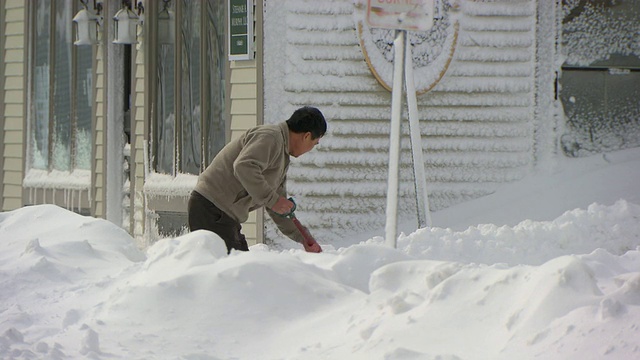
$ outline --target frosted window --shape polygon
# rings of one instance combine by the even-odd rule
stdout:
[[[563,5],[562,52],[566,59],[562,72],[560,96],[566,116],[566,132],[562,137],[561,141],[564,152],[570,156],[587,156],[592,154],[640,146],[640,103],[637,99],[640,95],[640,44],[637,40],[640,33],[640,2],[628,0],[614,1],[590,1],[564,0]]]
[[[48,156],[49,150],[49,100],[50,78],[49,66],[50,64],[50,22],[51,4],[49,0],[38,0],[34,2],[35,30],[34,59],[33,80],[32,87],[33,89],[31,127],[30,156],[31,167],[39,169],[47,169],[49,160]]]
[[[30,69],[32,82],[30,99],[29,156],[30,167],[35,169],[70,171],[75,168],[90,169],[91,165],[92,135],[92,113],[93,105],[92,88],[93,84],[92,75],[93,50],[91,46],[74,47],[73,42],[73,25],[72,18],[75,10],[73,0],[37,0],[32,2],[35,30],[32,36],[33,44],[33,61]]]
[[[566,117],[568,132],[562,138],[562,145],[566,154],[572,156],[586,156],[596,153],[611,151],[640,146],[640,107],[639,103],[640,95],[640,72],[609,73],[608,71],[596,71],[564,70],[562,77],[562,88],[561,97]]]
[[[71,167],[71,148],[70,144],[71,134],[71,103],[72,99],[71,95],[71,80],[72,70],[71,55],[72,37],[71,0],[66,1],[56,1],[56,10],[55,8],[56,17],[55,36],[54,41],[55,67],[53,72],[54,78],[54,90],[53,99],[54,103],[53,120],[54,124],[53,128],[54,132],[53,136],[54,144],[52,157],[53,163],[53,168],[57,170],[69,171]]]
[[[640,33],[640,2],[636,0],[563,0],[563,6],[562,45],[563,53],[566,57],[566,66],[592,66],[596,65],[609,66],[631,66],[640,67],[640,44],[637,40]]]
[[[225,38],[225,0],[205,0],[197,1],[183,0],[169,3],[170,9],[182,16],[176,20],[176,40],[174,44],[157,44],[157,59],[156,66],[158,89],[155,105],[156,113],[153,126],[154,132],[154,164],[156,172],[169,174],[182,173],[198,174],[225,144],[225,73],[226,63],[224,42]]]
[[[180,33],[182,37],[181,57],[182,61],[181,74],[181,98],[182,144],[181,153],[182,173],[199,174],[201,159],[202,130],[201,125],[201,67],[205,64],[201,64],[201,24],[200,17],[202,13],[200,3],[192,0],[183,0],[183,15],[180,21]]]
[[[92,133],[93,83],[92,79],[93,69],[92,65],[93,61],[93,50],[91,46],[76,46],[76,69],[75,73],[76,91],[76,105],[75,120],[76,124],[75,143],[75,167],[79,169],[84,169],[89,170],[91,167]]]
[[[224,106],[225,102],[225,69],[226,65],[225,56],[225,29],[224,25],[225,13],[224,0],[209,0],[207,3],[207,36],[206,41],[208,45],[207,49],[208,53],[206,57],[212,62],[209,65],[204,67],[206,83],[205,83],[209,107],[209,111],[205,118],[205,127],[207,131],[206,165],[209,163],[225,144],[225,110]]]
[[[155,123],[155,134],[156,152],[155,150],[156,170],[161,173],[173,174],[175,167],[174,159],[175,141],[175,122],[176,118],[175,111],[175,44],[161,44],[158,49],[157,70],[158,88],[156,106],[157,121]]]

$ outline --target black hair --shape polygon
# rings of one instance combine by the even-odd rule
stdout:
[[[296,110],[286,122],[290,130],[295,133],[303,133],[310,132],[314,140],[325,135],[327,128],[327,124],[323,115],[320,110],[314,107],[306,106]]]

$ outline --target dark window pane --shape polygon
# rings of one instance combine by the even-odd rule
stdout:
[[[622,0],[617,1],[601,0],[563,0],[562,51],[566,58],[561,77],[560,97],[567,117],[565,133],[562,137],[562,145],[565,153],[571,156],[587,156],[591,154],[640,146],[640,103],[637,99],[640,94],[640,44],[637,40],[640,33],[640,1]]]
[[[225,48],[225,32],[226,0],[181,0],[168,3],[172,11],[180,12],[181,16],[176,20],[175,44],[158,43],[156,117],[153,129],[154,149],[154,165],[157,172],[175,174],[175,172],[197,174],[225,144],[225,71],[226,67]],[[180,108],[174,108],[178,103]]]
[[[200,19],[202,15],[200,1],[182,0],[183,15],[180,22],[180,34],[182,42],[181,53],[181,98],[182,146],[179,150],[181,157],[181,173],[198,174],[200,169],[202,148],[201,90],[201,38]]]
[[[173,174],[175,167],[174,159],[175,137],[175,81],[174,77],[175,73],[175,45],[171,44],[159,45],[157,64],[157,82],[156,122],[154,131],[155,137],[155,143],[156,171],[160,173]]]
[[[92,93],[93,79],[92,61],[93,59],[93,50],[91,46],[76,46],[76,97],[76,116],[75,153],[75,168],[89,170],[91,166],[92,136],[92,121],[93,97]]]
[[[640,146],[640,79],[640,72],[620,71],[602,71],[564,70],[562,76],[562,87],[561,98],[567,120],[566,134],[562,138],[562,145],[566,154],[573,156],[586,156],[591,154]]]
[[[71,170],[71,156],[70,152],[71,130],[71,118],[72,70],[71,52],[72,40],[72,15],[71,17],[72,4],[71,0],[65,1],[56,1],[55,17],[56,21],[55,32],[55,48],[54,53],[55,57],[54,84],[54,92],[53,96],[54,104],[54,110],[53,119],[54,123],[53,152],[53,169],[67,171]]]
[[[207,3],[207,60],[209,61],[203,69],[206,73],[206,89],[208,96],[207,107],[207,112],[205,116],[206,140],[206,163],[209,163],[225,144],[225,69],[226,65],[225,52],[225,5],[226,1],[222,0],[208,0]]]
[[[50,22],[51,4],[49,0],[37,0],[34,5],[35,23],[35,39],[34,54],[33,95],[30,148],[30,164],[32,168],[41,169],[48,169],[49,128],[49,99],[50,79],[49,75],[50,61]]]

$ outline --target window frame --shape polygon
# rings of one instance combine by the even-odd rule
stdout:
[[[159,61],[158,56],[161,46],[158,42],[158,16],[150,16],[148,53],[151,60],[147,72],[149,79],[149,91],[147,95],[149,107],[148,120],[149,170],[152,173],[174,177],[181,175],[199,175],[183,171],[184,167],[181,151],[184,147],[182,130],[185,124],[182,114],[183,97],[182,92],[182,65],[186,61],[182,56],[182,49],[183,43],[180,34],[180,23],[183,16],[183,9],[180,1],[171,1],[174,14],[175,37],[174,42],[174,72],[173,76],[174,94],[173,105],[175,118],[173,124],[173,148],[171,152],[173,157],[170,173],[159,171],[159,151],[157,128],[162,116],[157,110],[159,101],[158,97],[159,87],[157,82]],[[198,173],[202,172],[214,157],[208,155],[210,121],[212,106],[209,102],[210,88],[206,82],[210,73],[215,68],[202,66],[211,62],[207,57],[209,50],[207,12],[208,0],[198,0],[201,6],[199,33],[200,56],[199,61],[201,78],[199,82],[200,119],[199,124],[201,131],[199,153],[201,159],[198,169]],[[223,6],[221,10],[223,22],[218,29],[223,30],[222,39],[222,53],[220,61],[224,63],[222,114],[224,125],[223,143],[221,147],[228,142],[230,135],[229,95],[230,85],[230,65],[228,61],[227,41],[226,12],[228,1],[218,1]],[[149,2],[146,13],[158,14],[163,8],[163,2]]]
[[[72,21],[73,16],[80,10],[79,2],[71,0],[45,0],[48,4],[50,22],[49,26],[48,73],[48,101],[49,115],[47,121],[48,126],[47,165],[43,168],[33,167],[33,144],[32,136],[35,130],[35,109],[36,103],[35,64],[37,15],[36,8],[39,4],[32,0],[25,4],[25,49],[27,57],[24,66],[25,81],[24,86],[25,90],[24,97],[25,110],[23,143],[22,204],[27,205],[48,203],[61,206],[84,215],[93,214],[91,189],[94,180],[96,147],[96,105],[97,47],[91,46],[91,78],[89,103],[90,119],[88,167],[83,169],[77,168],[78,141],[77,110],[78,93],[77,82],[79,78],[78,71],[77,50],[74,44],[77,30]],[[52,108],[55,101],[53,76],[55,71],[55,24],[57,23],[55,6],[60,3],[67,3],[70,7],[70,53],[69,98],[70,113],[69,120],[69,168],[64,170],[55,169],[52,159],[54,155],[52,151],[54,134],[51,127],[55,125]]]
[[[565,49],[565,26],[580,16],[583,9],[577,12],[571,11],[568,15],[563,12],[564,1],[559,1],[558,17],[559,31],[561,39],[559,53],[566,59],[560,67],[562,75],[556,79],[556,98],[563,106],[566,117],[564,121],[564,133],[559,134],[562,153],[566,156],[576,158],[590,156],[609,151],[615,151],[640,146],[639,143],[628,142],[629,138],[624,130],[625,126],[630,126],[616,117],[612,117],[609,108],[617,108],[617,106],[609,106],[610,101],[618,96],[609,96],[611,83],[616,81],[625,72],[635,77],[640,71],[640,54],[625,55],[614,52],[609,52],[609,58],[594,61],[589,64],[569,63],[570,54]],[[602,93],[602,112],[597,114],[603,117],[594,116],[589,118],[579,117],[574,121],[575,114],[580,112],[585,106],[573,105],[575,97],[568,89],[572,87],[577,88],[579,82],[586,83],[602,83],[596,87],[587,86],[591,93],[599,91]],[[610,144],[606,140],[608,135],[614,135],[616,143]],[[634,14],[640,17],[640,7],[636,2]],[[583,98],[578,98],[579,104],[592,104],[588,101],[579,101]],[[605,6],[601,11],[607,11]]]
[[[78,97],[78,49],[73,43],[76,36],[76,28],[71,22],[71,53],[69,106],[71,111],[69,117],[69,170],[56,170],[54,166],[55,126],[54,114],[55,108],[55,89],[56,44],[55,31],[58,20],[56,14],[56,6],[60,3],[67,3],[71,5],[70,14],[71,19],[81,8],[78,2],[67,0],[43,0],[48,2],[49,14],[49,38],[48,61],[49,66],[48,81],[48,110],[49,114],[48,125],[48,143],[46,169],[38,169],[33,166],[33,146],[32,135],[34,131],[36,93],[34,56],[36,52],[36,32],[34,28],[37,21],[36,16],[37,1],[28,1],[28,17],[29,31],[27,35],[29,58],[27,68],[27,93],[26,100],[27,104],[26,131],[25,173],[35,170],[39,170],[49,174],[55,171],[72,173],[76,171],[91,171],[94,166],[92,160],[94,156],[89,156],[90,165],[88,169],[77,169],[78,161]],[[95,95],[96,61],[97,50],[95,46],[91,47],[91,87],[90,112],[91,116],[90,145],[92,155],[95,151],[94,137],[96,116],[95,111]]]

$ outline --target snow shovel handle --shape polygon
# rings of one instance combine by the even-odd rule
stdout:
[[[310,245],[314,243],[315,241],[311,235],[295,216],[295,211],[297,207],[293,197],[290,197],[287,199],[293,203],[293,207],[288,213],[284,214],[280,214],[276,213],[280,216],[290,218],[303,237],[306,244]]]
[[[294,214],[291,218],[294,224],[302,235],[306,244],[310,245],[314,243],[315,241],[313,238],[296,217]]]

